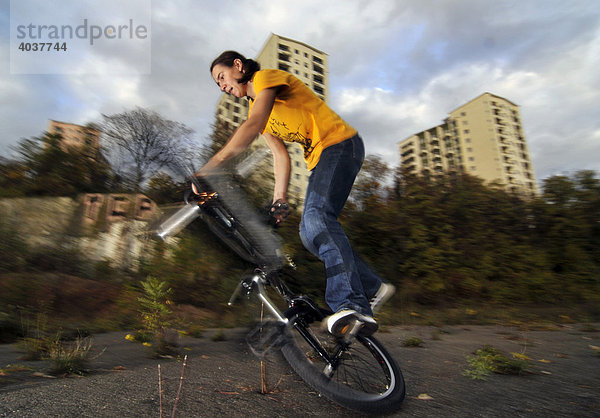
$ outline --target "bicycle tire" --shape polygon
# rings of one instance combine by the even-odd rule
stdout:
[[[291,328],[287,328],[288,335],[281,348],[282,354],[291,367],[307,384],[327,398],[344,407],[365,413],[376,414],[390,413],[399,410],[405,396],[405,382],[399,366],[380,342],[372,336],[368,337],[358,337],[350,346],[348,351],[344,353],[334,374],[330,377],[323,373],[326,363],[310,346],[295,327],[299,327],[315,336],[322,346],[327,347],[329,341],[334,341],[333,337],[325,331],[297,323]]]
[[[283,259],[281,247],[281,241],[259,217],[254,209],[250,207],[248,203],[244,198],[241,190],[232,180],[224,178],[210,178],[210,188],[218,192],[218,198],[208,203],[201,213],[201,218],[215,235],[220,240],[243,259],[268,271],[280,269],[283,264]],[[231,222],[230,226],[225,224]],[[223,222],[224,217],[227,221]]]
[[[260,264],[262,258],[253,250],[252,243],[245,244],[246,241],[244,237],[245,234],[239,231],[239,226],[234,229],[230,229],[224,226],[221,221],[211,216],[203,216],[202,219],[214,235],[225,245],[243,259],[254,264]]]

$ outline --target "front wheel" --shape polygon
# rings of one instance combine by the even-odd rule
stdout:
[[[310,386],[331,400],[345,407],[367,413],[383,414],[398,410],[405,396],[405,386],[403,376],[397,364],[380,342],[373,337],[359,337],[339,354],[337,365],[332,368],[314,348],[316,344],[332,355],[341,347],[336,339],[324,330],[297,323],[288,332],[288,337],[281,349],[286,360],[298,375]],[[307,336],[310,343],[301,334]]]

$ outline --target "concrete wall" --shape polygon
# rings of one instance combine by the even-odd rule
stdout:
[[[161,212],[154,203],[144,195],[106,194],[86,194],[74,199],[66,197],[49,197],[0,199],[0,222],[20,235],[24,242],[32,249],[44,247],[65,248],[77,248],[94,261],[108,260],[114,267],[136,268],[140,257],[152,249],[153,245],[148,235],[151,226]]]

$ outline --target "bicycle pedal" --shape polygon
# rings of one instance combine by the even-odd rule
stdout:
[[[285,324],[277,321],[272,321],[260,324],[247,335],[246,341],[253,354],[260,358],[264,357],[270,350],[279,348],[286,342]]]

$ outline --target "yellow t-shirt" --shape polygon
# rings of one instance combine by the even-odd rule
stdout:
[[[267,69],[256,72],[252,80],[256,96],[264,89],[275,87],[282,87],[278,92],[273,108],[266,126],[263,132],[267,132],[285,141],[300,143],[304,150],[304,156],[308,169],[312,170],[317,164],[323,149],[357,135],[357,131],[348,124],[327,106],[316,94],[301,81],[291,74],[280,70]],[[253,107],[252,100],[250,106],[250,115]]]

